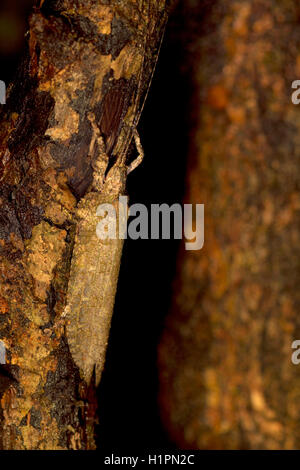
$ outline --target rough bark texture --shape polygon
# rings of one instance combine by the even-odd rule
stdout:
[[[189,74],[194,73],[194,127],[191,137],[190,159],[186,188],[186,202],[205,203],[205,242],[203,250],[198,252],[181,252],[178,261],[178,273],[174,288],[175,297],[162,340],[159,353],[162,408],[165,422],[171,436],[181,447],[218,449],[296,449],[300,447],[300,369],[291,362],[291,342],[300,337],[300,272],[299,268],[300,250],[299,142],[300,130],[300,111],[291,101],[291,83],[300,76],[300,44],[299,5],[297,1],[228,0],[208,2],[186,2],[186,26],[193,32]]]
[[[0,366],[1,421],[0,436],[0,447],[6,449],[94,449],[94,429],[96,402],[94,386],[87,387],[74,364],[65,337],[65,319],[62,315],[65,303],[75,229],[73,217],[75,207],[90,186],[93,174],[92,160],[98,157],[88,153],[93,130],[86,114],[92,111],[106,143],[106,148],[112,166],[118,153],[130,139],[132,126],[137,123],[142,102],[151,77],[166,19],[166,2],[162,0],[102,0],[40,0],[30,20],[27,50],[2,115],[0,135],[1,186],[0,193],[0,256],[1,262],[0,335],[1,347],[5,347],[5,363]]]

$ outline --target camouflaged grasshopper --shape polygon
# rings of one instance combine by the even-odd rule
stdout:
[[[72,258],[65,313],[67,321],[66,333],[69,346],[73,359],[79,369],[84,380],[89,384],[94,373],[96,385],[99,383],[104,363],[109,331],[118,279],[123,245],[123,240],[118,236],[114,239],[102,240],[98,238],[96,230],[99,219],[97,215],[97,207],[102,204],[112,204],[115,208],[118,219],[118,198],[125,193],[126,176],[140,164],[143,158],[143,151],[136,128],[132,131],[139,155],[129,166],[125,165],[126,152],[121,153],[114,165],[106,175],[108,161],[104,141],[96,124],[94,114],[88,115],[93,131],[93,136],[90,146],[90,155],[94,153],[95,143],[100,151],[99,157],[94,165],[94,177],[92,185],[87,194],[81,200],[76,210],[77,223],[74,248]]]
[[[116,239],[102,240],[98,238],[96,230],[99,219],[96,214],[98,206],[109,203],[115,207],[117,218],[119,217],[119,196],[124,195],[127,175],[141,163],[144,154],[136,128],[146,100],[153,77],[163,39],[167,18],[166,11],[161,12],[159,21],[162,28],[162,35],[152,64],[146,65],[151,71],[150,75],[145,74],[145,65],[151,55],[146,53],[149,32],[146,36],[143,47],[143,60],[134,104],[133,123],[124,131],[122,148],[117,151],[117,159],[109,170],[109,156],[119,140],[123,109],[123,101],[127,99],[122,92],[107,94],[102,107],[102,117],[99,127],[96,123],[95,117],[91,112],[88,116],[93,132],[89,151],[90,159],[98,148],[99,156],[94,164],[94,174],[92,187],[81,200],[77,208],[77,226],[68,287],[66,314],[67,318],[67,338],[72,356],[85,381],[89,384],[94,373],[96,385],[99,383],[104,364],[107,344],[117,285],[124,239],[118,235]],[[139,155],[128,167],[126,164],[126,155],[133,136]],[[150,31],[150,14],[153,7],[152,1],[142,2],[141,10],[147,9],[148,22],[144,26]],[[105,144],[101,132],[106,138]],[[145,90],[145,79],[148,85]],[[141,17],[139,12],[139,22]]]

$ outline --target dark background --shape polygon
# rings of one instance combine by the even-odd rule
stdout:
[[[172,283],[176,267],[177,242],[164,240],[146,240],[128,241],[125,245],[105,369],[99,390],[100,422],[97,430],[99,446],[115,449],[123,448],[130,449],[172,448],[161,422],[158,400],[157,348],[172,294]],[[152,203],[171,203],[181,202],[184,192],[185,166],[188,147],[188,135],[189,123],[187,117],[191,88],[189,68],[187,64],[187,16],[183,2],[179,2],[170,18],[155,75],[139,126],[139,130],[146,155],[143,163],[128,179],[128,190],[131,203],[139,202],[148,206]],[[26,21],[34,0],[2,0],[0,8],[0,39],[1,79],[8,85],[13,78],[24,46],[27,27]]]
[[[158,447],[166,449],[171,445],[163,431],[157,399],[158,391],[157,348],[164,321],[172,294],[172,280],[175,274],[176,262],[177,242],[168,240],[128,240],[125,245],[105,370],[100,387],[101,400],[100,419],[100,442],[106,446],[123,447],[129,449],[134,446],[140,449]],[[156,72],[140,123],[139,129],[145,152],[145,161],[128,179],[128,191],[131,204],[137,202],[142,203],[149,207],[151,203],[165,203],[172,204],[181,201],[183,196],[187,147],[187,127],[186,114],[189,98],[188,76],[181,73],[181,64],[185,59],[179,32],[183,26],[179,7],[174,13],[168,26]]]

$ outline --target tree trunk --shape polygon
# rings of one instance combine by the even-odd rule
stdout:
[[[88,191],[93,177],[93,167],[89,151],[93,128],[87,116],[92,111],[106,143],[106,149],[112,167],[124,141],[130,142],[133,128],[137,123],[155,64],[167,16],[167,0],[96,1],[92,0],[39,0],[31,17],[25,54],[1,117],[0,144],[1,166],[0,215],[1,296],[0,301],[0,382],[1,408],[0,448],[5,449],[93,449],[97,404],[94,383],[88,386],[81,377],[70,352],[65,335],[65,322],[64,311],[76,224],[73,216],[78,203]]]
[[[165,423],[173,440],[181,447],[208,449],[297,449],[300,445],[300,379],[299,368],[291,362],[293,340],[300,339],[300,272],[299,268],[300,250],[299,144],[300,126],[300,111],[291,101],[291,83],[300,76],[300,43],[299,6],[297,1],[233,0],[210,2],[184,2],[186,9],[185,19],[191,35],[187,44],[194,44],[188,59],[194,76],[194,127],[191,133],[191,144],[185,203],[205,203],[205,247],[197,252],[181,251],[178,261],[178,272],[174,288],[174,300],[159,350],[161,392],[160,396]]]

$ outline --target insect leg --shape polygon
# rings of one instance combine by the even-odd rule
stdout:
[[[136,128],[134,128],[133,133],[134,138],[136,147],[138,152],[138,156],[133,162],[128,165],[127,170],[127,174],[131,173],[131,172],[139,166],[142,162],[144,158],[144,151],[141,142],[138,132]]]
[[[94,153],[95,145],[97,142],[98,152],[99,152],[96,159],[92,162],[92,166],[94,170],[93,181],[93,185],[94,189],[98,190],[102,186],[104,182],[105,172],[109,162],[109,158],[106,152],[106,148],[104,140],[101,134],[100,130],[95,121],[95,115],[92,113],[88,113],[88,118],[91,124],[93,131],[92,139],[91,140],[89,150],[89,155],[92,159]]]

